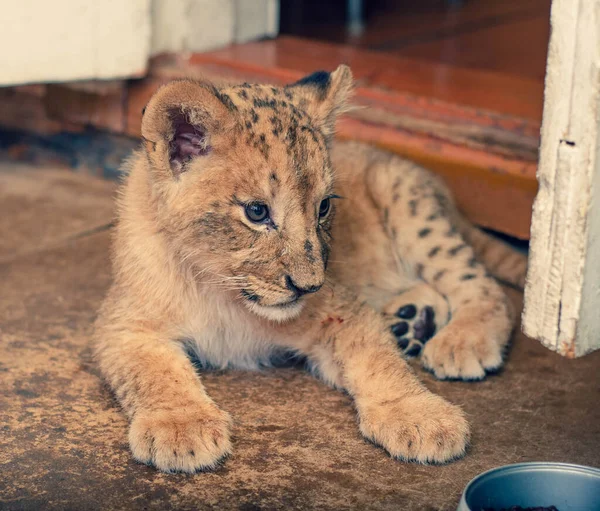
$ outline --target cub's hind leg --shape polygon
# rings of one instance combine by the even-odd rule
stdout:
[[[449,305],[445,297],[425,282],[419,282],[413,287],[393,297],[384,307],[382,311],[386,322],[397,340],[398,346],[406,356],[412,357],[420,355],[424,346],[449,320]]]
[[[441,183],[423,168],[394,157],[374,163],[367,176],[367,184],[370,194],[381,213],[381,221],[392,241],[396,255],[406,269],[431,286],[448,300],[451,318],[448,324],[425,344],[422,354],[423,365],[439,378],[482,379],[487,372],[501,367],[503,351],[509,340],[514,324],[514,313],[502,289],[476,258],[473,248],[466,243],[458,228],[458,215],[447,192]]]

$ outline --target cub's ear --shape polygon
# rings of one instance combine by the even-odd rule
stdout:
[[[141,129],[145,147],[152,164],[159,172],[163,171],[175,177],[188,170],[194,159],[208,155],[211,150],[211,137],[217,133],[225,131],[231,128],[233,121],[232,111],[235,107],[229,98],[222,95],[210,84],[185,80],[170,83],[160,88],[153,96],[144,110]]]
[[[348,109],[347,101],[353,90],[353,80],[352,73],[349,67],[341,64],[334,72],[318,71],[301,79],[287,88],[300,95],[304,106],[307,111],[320,126],[326,136],[334,133],[336,117]]]

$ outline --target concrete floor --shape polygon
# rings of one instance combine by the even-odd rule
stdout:
[[[454,510],[464,485],[479,472],[507,463],[544,460],[600,466],[600,352],[577,360],[565,360],[520,334],[516,335],[504,372],[481,383],[438,382],[418,368],[428,387],[465,408],[473,428],[472,446],[464,459],[446,466],[422,466],[397,462],[359,436],[350,398],[323,385],[295,367],[258,373],[214,372],[203,376],[210,395],[235,418],[233,455],[217,472],[192,475],[165,475],[131,460],[127,444],[127,422],[101,380],[91,359],[89,341],[95,312],[110,281],[108,256],[110,232],[103,227],[111,221],[113,184],[63,170],[41,169],[6,164],[0,165],[0,510],[172,509],[331,509]]]

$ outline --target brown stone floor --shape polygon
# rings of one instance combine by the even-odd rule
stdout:
[[[95,311],[109,283],[109,233],[101,227],[111,221],[113,184],[63,170],[35,169],[6,164],[0,165],[0,509],[20,510],[155,509],[338,509],[454,510],[465,483],[480,472],[502,464],[543,459],[600,466],[600,352],[578,360],[565,360],[520,334],[516,336],[505,371],[480,383],[437,382],[418,368],[428,387],[464,407],[473,426],[472,446],[466,458],[447,466],[422,466],[397,462],[359,436],[350,399],[294,368],[271,370],[262,373],[216,372],[203,376],[210,393],[235,418],[233,455],[217,472],[193,475],[166,475],[134,462],[128,453],[125,418],[101,381],[90,357],[89,340]]]

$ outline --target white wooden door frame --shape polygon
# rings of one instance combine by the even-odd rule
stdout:
[[[539,191],[533,209],[528,277],[525,292],[525,306],[523,316],[523,331],[548,347],[568,357],[580,356],[600,347],[600,68],[600,0],[553,0],[551,14],[551,35],[548,54],[540,154],[538,170]]]

